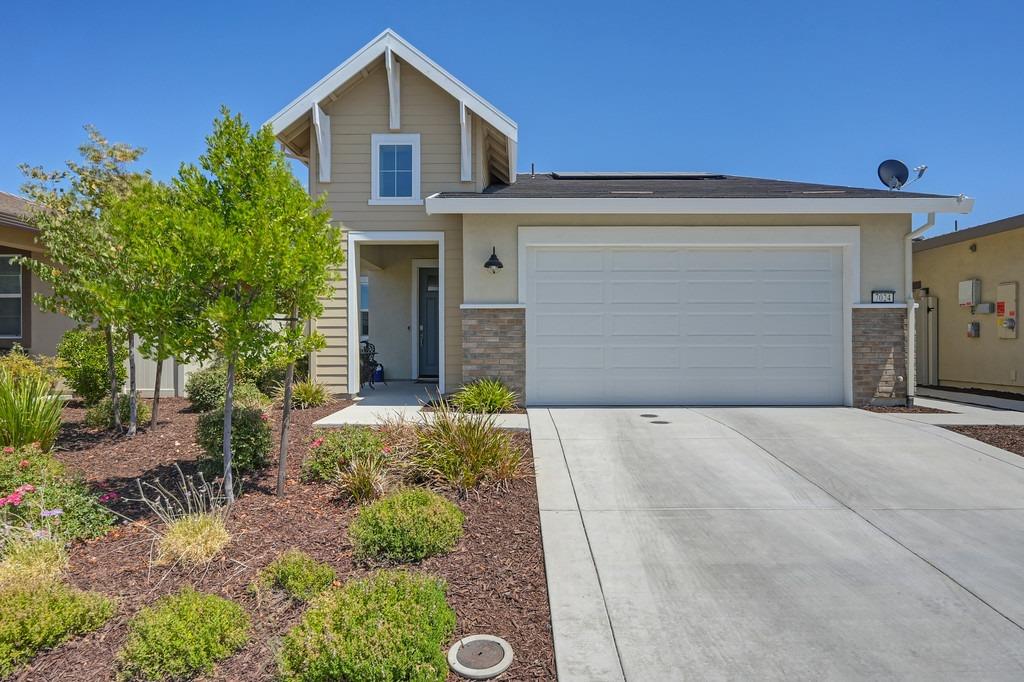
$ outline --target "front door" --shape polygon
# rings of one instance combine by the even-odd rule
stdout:
[[[438,332],[439,316],[439,268],[419,268],[418,273],[418,378],[437,378],[439,370],[439,336]]]

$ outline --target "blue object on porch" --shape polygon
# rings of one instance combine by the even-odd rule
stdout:
[[[374,370],[373,377],[373,381],[376,383],[383,383],[384,379],[383,378],[383,367],[379,366]]]

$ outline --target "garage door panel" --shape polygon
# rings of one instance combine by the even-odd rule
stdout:
[[[610,302],[620,304],[677,304],[680,300],[679,281],[635,281],[616,279],[609,282]]]
[[[527,331],[527,402],[534,404],[833,404],[843,402],[843,319],[841,249],[660,247],[656,249],[625,247],[530,247],[526,283]]]

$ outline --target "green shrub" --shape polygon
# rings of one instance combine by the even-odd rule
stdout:
[[[352,460],[379,455],[383,450],[385,445],[380,435],[372,427],[357,425],[346,425],[341,428],[318,432],[311,443],[303,464],[303,479],[309,481],[329,482],[335,479],[340,467]]]
[[[300,601],[308,601],[331,587],[337,576],[335,570],[330,566],[315,560],[307,554],[296,549],[289,549],[261,571],[255,584],[257,592],[274,588],[283,590],[293,598]]]
[[[87,328],[78,328],[65,333],[57,346],[58,370],[70,389],[88,405],[94,404],[110,392],[105,334],[99,330]],[[123,385],[126,375],[125,365],[128,355],[126,340],[115,335],[115,372],[119,388]]]
[[[0,494],[4,502],[0,506],[0,523],[45,530],[55,538],[68,541],[98,537],[106,533],[114,521],[114,515],[97,500],[97,496],[83,483],[66,474],[62,465],[51,456],[31,445],[21,449],[5,448],[0,456]]]
[[[244,646],[248,640],[249,619],[242,607],[231,601],[216,595],[198,593],[189,586],[178,593],[160,598],[150,607],[142,609],[129,623],[127,641],[118,655],[122,678],[150,680],[189,679],[211,671],[217,662],[228,657]]]
[[[40,585],[56,582],[60,579],[68,565],[68,555],[63,542],[51,539],[36,539],[27,534],[7,544],[3,551],[0,561],[0,592],[16,586],[24,587]]]
[[[256,363],[250,362],[240,362],[237,371],[237,378],[239,382],[254,384],[262,392],[267,395],[272,395],[276,387],[283,383],[285,378],[288,364],[287,359],[277,357],[273,357]],[[305,375],[300,373],[297,367],[296,376],[302,377]]]
[[[17,587],[0,592],[0,677],[7,677],[20,665],[26,662],[43,650],[54,647],[75,635],[83,634],[98,628],[114,614],[114,603],[103,595],[77,590],[56,581],[27,587]]]
[[[61,425],[61,415],[65,402],[53,389],[50,381],[44,378],[23,376],[19,381],[5,371],[0,370],[0,446],[22,447],[37,442],[43,450],[47,452],[52,449]]]
[[[304,615],[301,622],[286,634],[279,656],[279,668],[282,679],[307,681],[356,680],[363,682],[396,682],[400,680],[415,680],[419,682],[444,682],[449,668],[443,648],[454,632],[455,614],[445,600],[445,584],[437,580],[400,571],[382,571],[366,579],[353,581],[322,596]]]
[[[197,370],[191,373],[186,381],[186,393],[192,407],[197,411],[206,412],[223,406],[226,387],[226,369],[221,365],[214,365]]]
[[[349,528],[356,558],[404,562],[417,561],[450,551],[462,536],[464,516],[456,506],[442,496],[424,489],[410,488],[389,495],[361,509]]]
[[[0,371],[6,371],[16,383],[24,379],[44,379],[54,388],[59,377],[54,359],[45,356],[29,357],[20,344],[15,343],[9,351],[0,357]]]
[[[273,434],[268,415],[261,410],[237,406],[233,409],[231,438],[233,471],[240,474],[263,470],[268,464],[268,457],[273,444]],[[199,417],[197,429],[197,442],[204,449],[205,459],[201,464],[212,475],[223,472],[223,457],[222,446],[224,411],[222,407]]]
[[[292,407],[299,409],[306,409],[320,407],[329,404],[333,399],[327,387],[315,381],[309,380],[307,381],[295,381],[292,388]],[[278,387],[276,394],[279,401],[284,402],[284,389],[283,385]]]
[[[114,427],[111,401],[109,397],[104,397],[95,405],[87,409],[83,421],[86,426],[95,429],[109,429]],[[150,422],[151,416],[151,407],[148,401],[137,399],[137,424],[146,424]],[[118,402],[121,424],[128,424],[130,415],[130,404],[128,396],[121,395]]]
[[[518,476],[522,454],[508,433],[496,427],[495,415],[459,412],[441,402],[432,415],[433,419],[424,422],[419,431],[419,449],[413,456],[413,464],[427,477],[464,490],[473,488],[486,481],[503,481]]]
[[[206,412],[223,407],[226,393],[226,369],[221,363],[192,372],[186,382],[186,391],[192,408],[197,411]],[[235,405],[250,408],[262,408],[268,406],[272,401],[253,383],[237,377],[233,390],[233,401]]]
[[[518,402],[518,396],[504,385],[501,381],[493,379],[482,379],[463,386],[451,397],[451,401],[459,410],[478,413],[495,413],[506,412],[516,407]]]
[[[230,541],[230,534],[227,528],[225,514],[215,512],[188,514],[169,522],[166,526],[157,544],[157,555],[156,560],[158,564],[181,563],[187,566],[199,566],[207,564],[221,552]]]

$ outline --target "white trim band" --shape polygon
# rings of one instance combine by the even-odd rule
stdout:
[[[479,309],[525,309],[526,305],[521,303],[464,303],[460,305],[460,309],[466,310]]]

